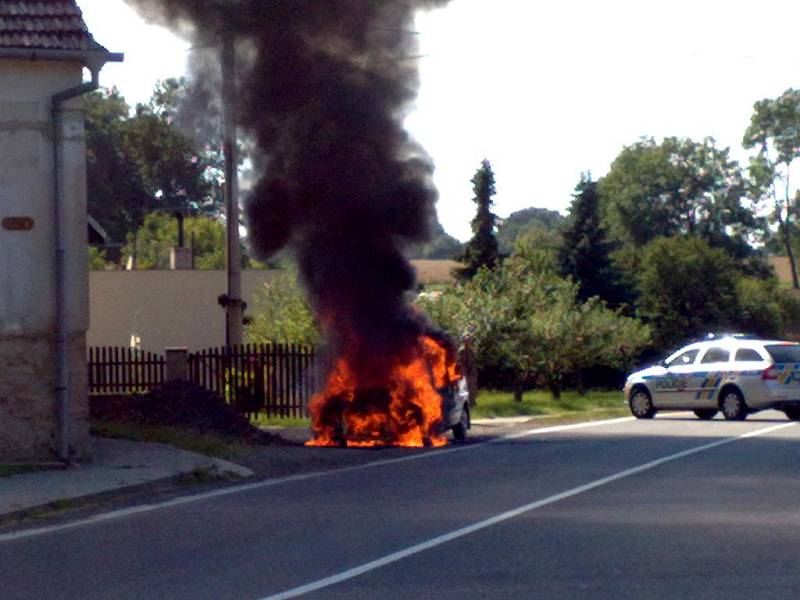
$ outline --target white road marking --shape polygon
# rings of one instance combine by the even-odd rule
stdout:
[[[306,480],[326,477],[400,463],[443,456],[451,453],[472,450],[492,444],[531,436],[596,427],[634,421],[634,417],[619,418],[526,430],[474,444],[448,446],[437,450],[331,470],[314,472],[250,483],[178,498],[158,503],[148,504],[103,513],[84,519],[62,524],[18,531],[0,535],[0,543],[28,538],[105,522],[121,518],[224,496]]]
[[[284,600],[304,595],[348,580],[430,549],[504,522],[540,508],[584,493],[608,484],[655,468],[664,464],[740,440],[759,436],[793,426],[798,423],[790,422],[749,432],[735,437],[727,438],[669,455],[591,482],[543,499],[538,500],[489,518],[469,526],[445,534],[328,577],[276,594],[266,597],[260,600]]]

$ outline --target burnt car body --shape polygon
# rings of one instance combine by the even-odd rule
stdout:
[[[469,393],[466,379],[462,377],[454,383],[438,390],[442,398],[442,432],[451,431],[455,440],[460,441],[465,441],[467,437],[467,432],[471,427]]]

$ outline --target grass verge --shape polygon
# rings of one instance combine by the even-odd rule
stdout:
[[[272,417],[262,414],[258,414],[253,417],[250,420],[253,425],[260,428],[271,427],[310,427],[310,419],[306,418],[288,417]]]
[[[593,390],[582,395],[572,391],[563,392],[561,399],[555,400],[548,391],[534,391],[525,393],[521,402],[515,402],[511,392],[483,390],[479,392],[477,405],[473,408],[471,416],[475,418],[507,417],[520,416],[564,418],[585,417],[595,419],[619,416],[626,416],[630,414],[620,391],[607,391]]]
[[[103,437],[126,439],[138,441],[165,443],[186,450],[218,458],[233,459],[240,455],[245,448],[241,441],[224,437],[220,435],[198,433],[167,426],[158,426],[108,421],[98,421],[92,423],[92,432]]]

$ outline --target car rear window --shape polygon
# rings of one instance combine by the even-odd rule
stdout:
[[[734,361],[739,362],[746,362],[761,361],[763,360],[760,354],[756,350],[748,348],[739,348],[736,352]]]
[[[727,362],[730,357],[730,351],[722,348],[713,347],[708,349],[701,360],[701,363]]]
[[[792,344],[776,344],[772,345],[766,345],[765,347],[775,363],[795,363],[800,362],[800,345]]]

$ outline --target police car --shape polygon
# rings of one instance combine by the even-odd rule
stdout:
[[[676,351],[659,364],[629,375],[624,388],[625,398],[633,415],[638,418],[652,418],[659,410],[692,410],[699,419],[713,419],[720,410],[727,420],[743,420],[751,413],[770,408],[782,410],[790,420],[800,420],[800,344],[785,341],[756,339],[733,335],[727,335],[690,344]]]

